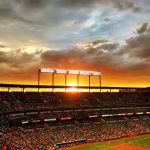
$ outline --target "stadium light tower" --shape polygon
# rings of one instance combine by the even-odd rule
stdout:
[[[38,71],[38,92],[39,92],[40,80],[40,74],[41,70],[39,68]]]
[[[90,93],[90,89],[91,81],[91,75],[89,73],[89,91]]]
[[[67,84],[67,75],[69,74],[73,75],[77,75],[77,87],[79,92],[79,79],[80,75],[85,75],[89,77],[89,91],[90,93],[91,85],[91,76],[99,76],[100,91],[101,93],[101,74],[100,72],[92,71],[75,70],[70,70],[60,69],[44,68],[40,68],[42,69],[38,69],[38,90],[39,92],[40,80],[40,74],[43,73],[48,73],[52,74],[52,91],[54,91],[55,83],[54,84],[55,80],[55,74],[64,74],[65,76],[65,90],[66,92]]]
[[[65,73],[65,92],[66,92],[67,80],[67,73]]]
[[[53,92],[54,82],[54,70],[50,68],[42,68],[38,69],[38,90],[39,92],[40,81],[41,77],[41,73],[51,73],[52,75],[52,90]]]
[[[55,75],[53,71],[52,76],[52,93],[54,91],[54,87]]]
[[[79,78],[80,74],[77,74],[77,89],[79,93]]]
[[[99,76],[99,80],[100,88],[100,94],[101,92],[101,83],[102,79],[100,78],[102,78],[100,74]]]

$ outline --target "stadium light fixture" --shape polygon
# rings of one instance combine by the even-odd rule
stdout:
[[[76,75],[80,74],[80,71],[78,70],[68,70],[67,73],[69,74]]]
[[[54,69],[54,73],[55,72],[59,74],[66,74],[67,72],[67,70],[63,69]]]
[[[90,86],[91,86],[90,84],[91,80],[91,76],[99,76],[100,86],[100,93],[101,91],[101,74],[102,76],[101,72],[93,71],[76,70],[70,70],[60,69],[54,68],[56,69],[50,68],[40,68],[38,71],[38,90],[39,92],[40,78],[40,74],[43,73],[48,73],[52,74],[52,86],[54,87],[54,81],[55,81],[54,77],[55,79],[55,74],[64,74],[65,76],[65,88],[67,84],[67,76],[68,74],[73,75],[77,75],[77,86],[79,86],[79,75],[85,75],[89,76],[89,93],[90,91]],[[54,91],[54,88],[53,88],[52,87],[52,91]],[[65,90],[66,92],[66,87]]]
[[[71,70],[59,69],[55,68],[57,69],[49,68],[41,68],[40,71],[42,73],[56,73],[60,74],[58,73],[63,74],[68,74],[79,75],[77,74],[82,75],[96,75],[94,76],[98,75],[97,76],[101,75],[101,73],[96,71],[91,71],[77,70]]]
[[[41,67],[40,72],[45,73],[54,73],[54,69],[50,68],[42,68]]]

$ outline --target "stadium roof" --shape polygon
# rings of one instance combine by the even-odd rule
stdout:
[[[56,85],[58,86],[54,85],[56,86],[48,85],[39,85],[41,86],[35,85],[20,84],[0,84],[0,87],[13,88],[68,88],[75,87],[83,89],[86,89],[90,87],[88,86],[77,86],[79,87],[75,86],[60,86]],[[150,87],[124,87],[118,86],[120,87],[108,86],[102,86],[101,89],[150,89]],[[94,89],[98,89],[101,87],[97,86],[92,86],[89,88]]]

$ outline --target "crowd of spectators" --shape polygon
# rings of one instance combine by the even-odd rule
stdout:
[[[0,107],[1,107],[7,111],[7,110],[12,111],[37,109],[48,108],[54,109],[73,108],[93,108],[112,107],[116,107],[135,106],[149,106],[150,104],[149,98],[150,99],[149,93],[126,92],[108,93],[70,93],[56,92],[58,93],[50,92],[0,92]]]
[[[150,120],[149,116],[145,115],[142,119],[142,117],[124,117],[121,119],[116,120],[111,120],[103,118],[104,119],[101,118],[95,121],[84,120],[80,121],[73,121],[68,124],[63,123],[58,125],[45,124],[32,125],[28,125],[24,127],[14,127],[10,129],[8,128],[7,132],[6,132],[1,136],[7,141],[6,143],[8,146],[10,150],[49,150],[54,149],[65,146],[70,146],[74,144],[76,144],[81,141],[86,142],[104,141],[109,139],[113,139],[142,134],[149,133],[150,133]]]
[[[54,149],[65,146],[69,146],[75,144],[90,142],[100,141],[104,141],[110,139],[120,138],[129,136],[138,135],[146,133],[150,133],[150,119],[146,111],[141,106],[150,106],[150,94],[148,93],[127,92],[107,93],[80,93],[48,92],[0,92],[0,124],[7,124],[8,120],[11,122],[14,118],[17,119],[16,114],[20,113],[24,115],[19,117],[29,121],[29,124],[22,126],[11,126],[0,127],[0,138],[5,139],[6,143],[10,150],[47,150]],[[45,119],[49,118],[57,119],[53,122],[47,123],[43,123]],[[67,121],[63,121],[60,119],[69,117],[71,119]],[[136,115],[138,109],[144,114],[141,115]],[[99,118],[93,120],[89,117],[93,115]],[[107,114],[118,114],[115,116],[103,116]],[[35,120],[39,120],[39,123],[34,124],[33,121]],[[133,107],[137,107],[137,106],[141,108],[132,109]],[[119,117],[118,115],[119,113],[124,115]],[[127,115],[128,113],[131,114],[131,111],[133,115]],[[122,107],[126,109],[118,109]],[[116,109],[111,109],[113,108],[118,108]],[[22,113],[22,111],[26,113]],[[16,116],[12,116],[15,114]]]

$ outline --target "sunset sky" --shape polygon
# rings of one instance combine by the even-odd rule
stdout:
[[[37,84],[37,72],[39,67],[61,68],[78,70],[76,69],[99,71],[102,73],[102,86],[150,86],[150,0],[0,0],[0,83],[36,84]],[[51,79],[49,75],[43,75],[42,78],[48,84]],[[75,77],[69,77],[68,81],[69,85],[76,82]],[[87,83],[87,78],[81,77],[81,86]],[[93,79],[93,85],[99,84],[97,78]],[[57,83],[59,83],[62,77],[57,77]]]

